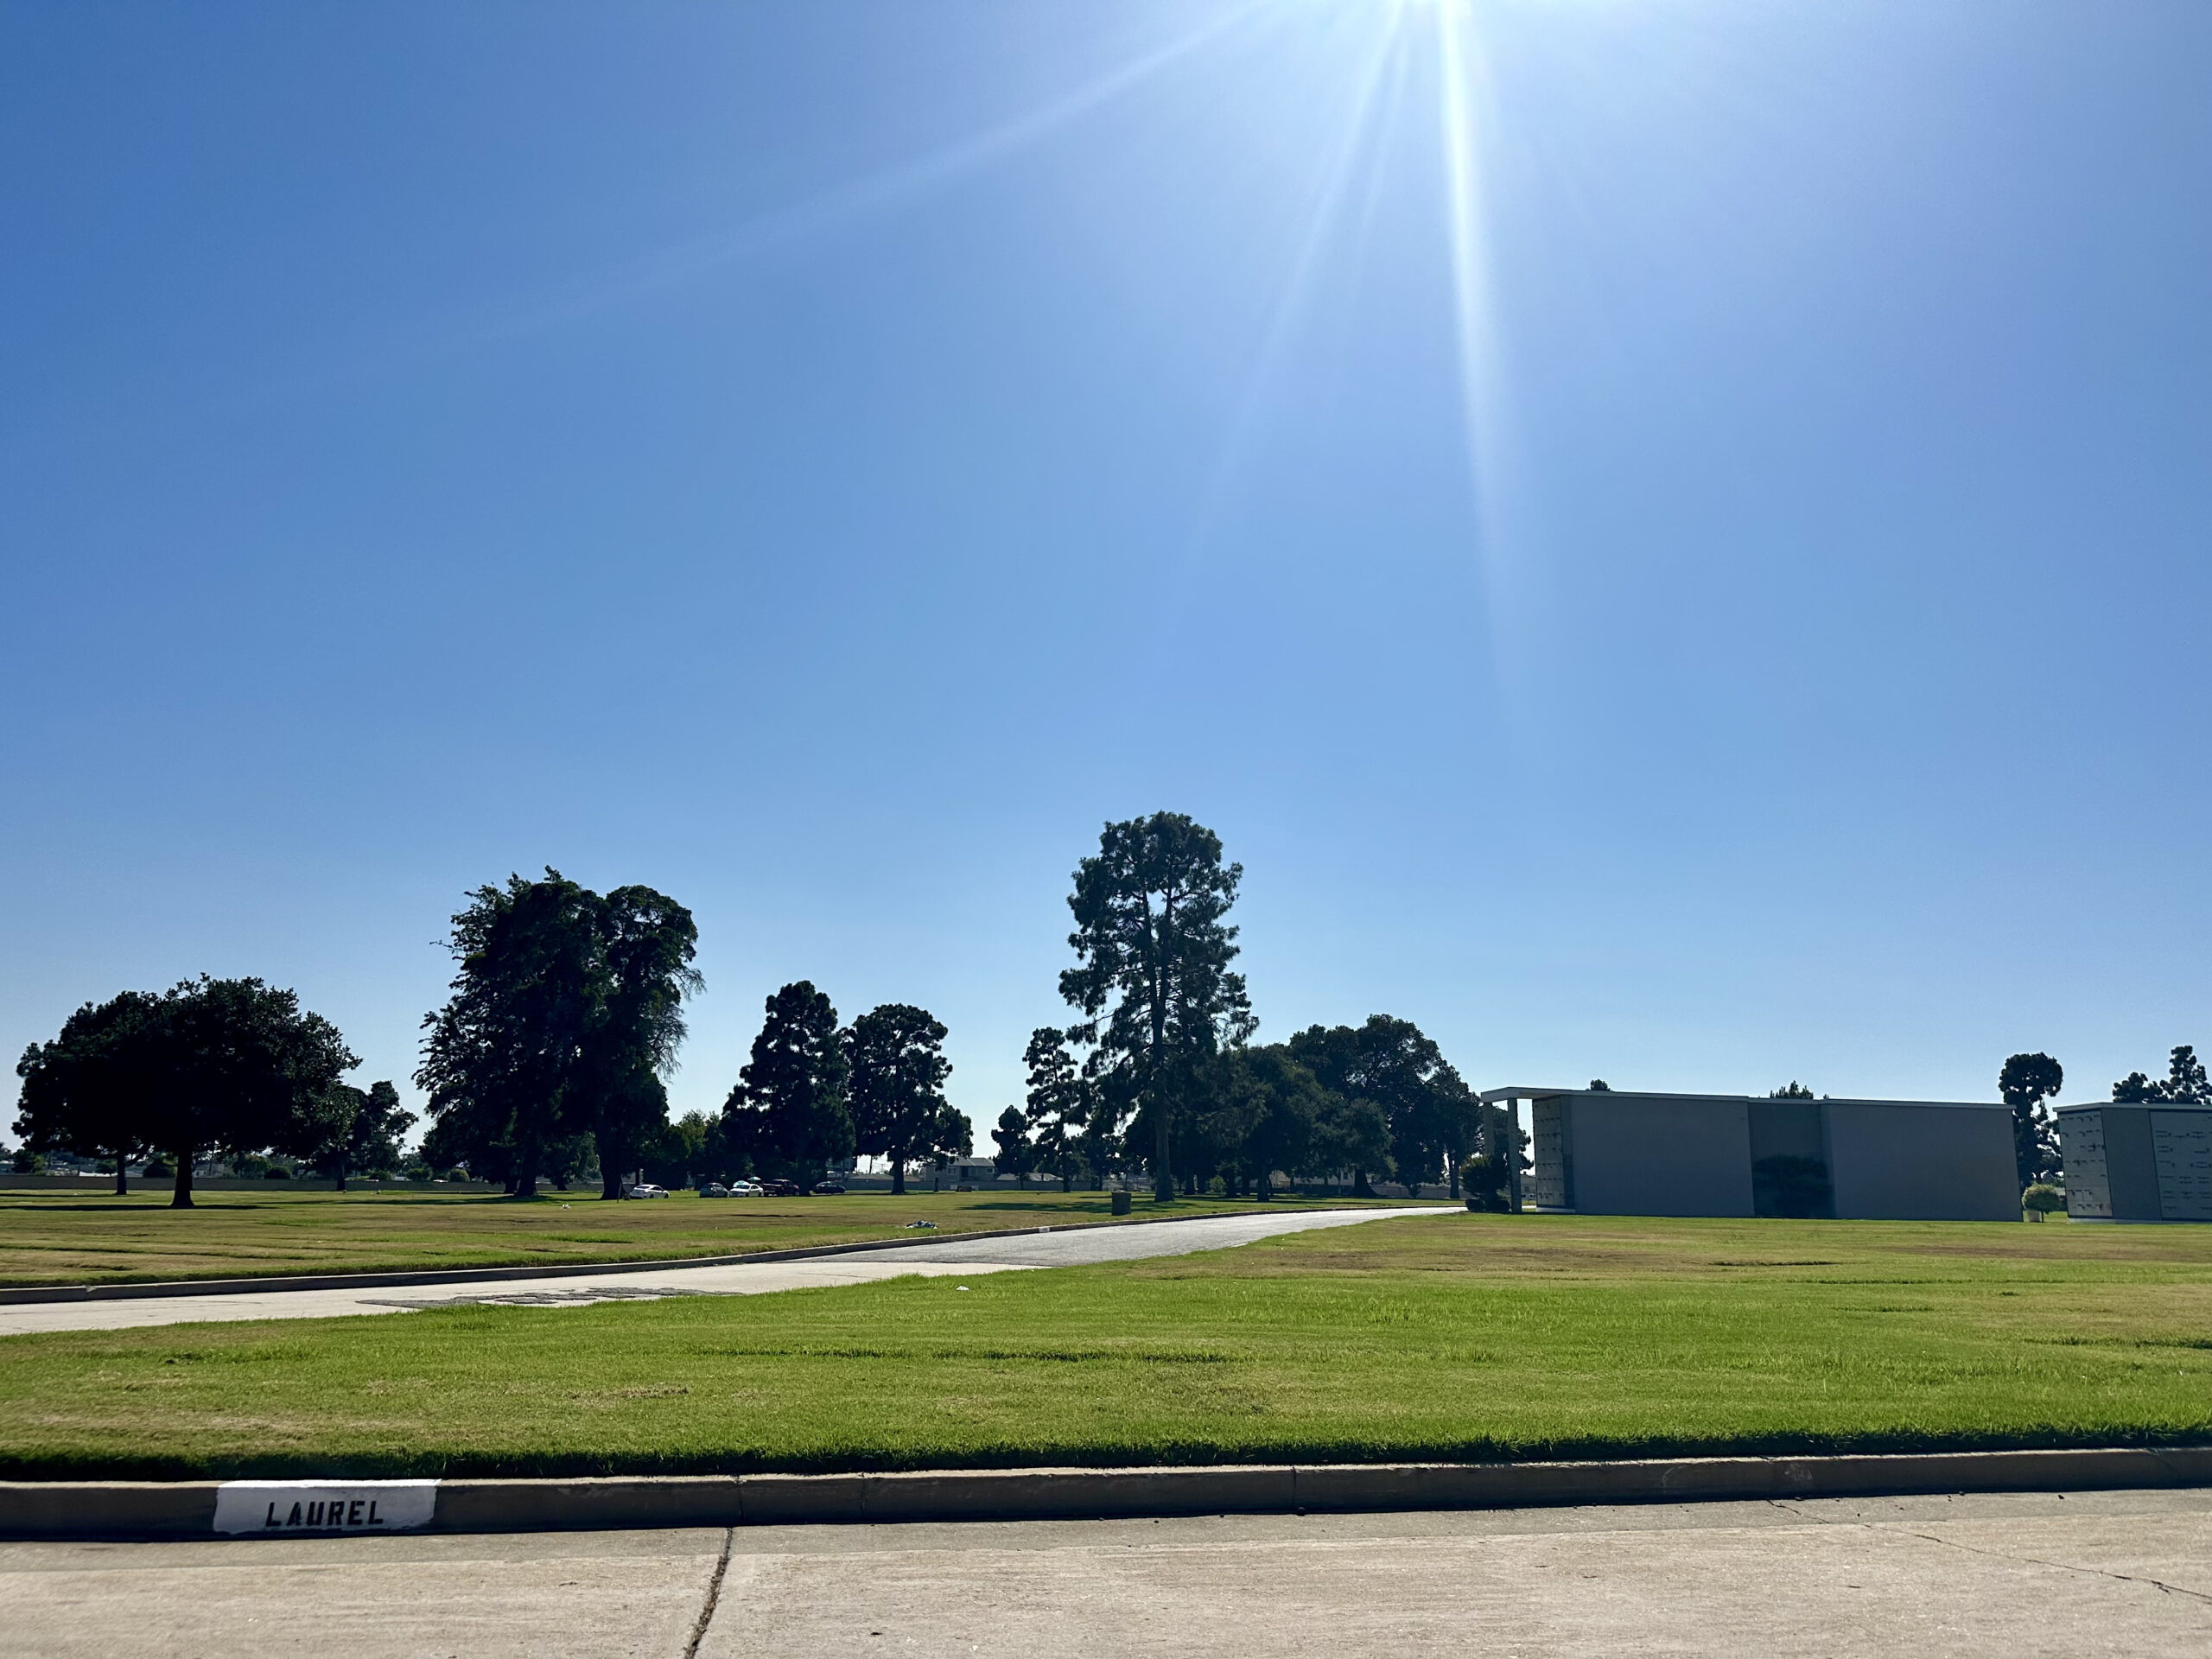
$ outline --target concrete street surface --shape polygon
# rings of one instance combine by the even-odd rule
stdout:
[[[2212,1649],[2212,1491],[1913,1497],[1342,1516],[1285,1516],[148,1544],[0,1544],[0,1656],[227,1656],[299,1650],[378,1659],[397,1656],[651,1656],[670,1659],[883,1654],[1017,1659],[1059,1656],[1913,1656],[1915,1659],[2202,1656]]]
[[[738,1295],[861,1283],[906,1275],[936,1276],[1138,1259],[1226,1248],[1274,1236],[1414,1214],[1454,1213],[1434,1205],[1250,1214],[1154,1222],[966,1243],[947,1240],[848,1255],[746,1264],[410,1286],[314,1290],[269,1289],[227,1294],[76,1302],[0,1304],[0,1336],[60,1330],[102,1330],[198,1322],[378,1314],[467,1303],[563,1306],[683,1295]]]

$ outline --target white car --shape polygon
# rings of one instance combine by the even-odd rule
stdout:
[[[671,1196],[666,1189],[656,1185],[647,1183],[636,1185],[630,1189],[628,1196],[633,1198],[664,1198]]]
[[[729,1195],[734,1197],[762,1196],[763,1189],[758,1185],[749,1180],[739,1179],[728,1184]]]

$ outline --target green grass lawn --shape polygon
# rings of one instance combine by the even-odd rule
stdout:
[[[1472,1459],[2173,1442],[2212,1440],[2212,1228],[1638,1220],[1452,1215],[1309,1234],[1210,1255],[1112,1266],[789,1293],[562,1310],[480,1308],[331,1320],[0,1338],[0,1475],[353,1472],[364,1475],[797,1470],[1300,1459]]]
[[[905,1224],[925,1218],[946,1233],[1109,1219],[1109,1200],[1104,1193],[998,1191],[902,1196],[857,1192],[837,1198],[701,1199],[686,1192],[664,1199],[601,1202],[594,1189],[518,1202],[495,1195],[360,1191],[215,1192],[200,1196],[194,1210],[171,1211],[166,1190],[121,1198],[95,1193],[0,1191],[0,1286],[217,1277],[232,1275],[592,1262],[732,1254],[906,1236]],[[1133,1218],[1251,1209],[1249,1201],[1185,1200],[1155,1211],[1148,1195],[1137,1197]]]

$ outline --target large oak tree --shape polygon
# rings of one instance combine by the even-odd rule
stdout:
[[[123,1159],[149,1146],[169,1155],[175,1166],[173,1206],[193,1206],[193,1166],[204,1153],[237,1156],[272,1147],[306,1153],[323,1137],[343,1072],[358,1064],[334,1026],[318,1015],[301,1010],[296,993],[252,979],[202,978],[181,982],[157,997],[130,992],[101,1007],[79,1009],[54,1043],[33,1046],[18,1064],[23,1110],[16,1127],[30,1143],[96,1147]]]

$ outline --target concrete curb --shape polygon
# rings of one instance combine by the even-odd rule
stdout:
[[[838,1244],[703,1256],[577,1263],[235,1278],[170,1281],[125,1281],[0,1288],[0,1305],[400,1287],[669,1271],[677,1269],[804,1259],[1141,1224],[1242,1217],[1245,1211],[1137,1217],[957,1233],[929,1232],[919,1236],[858,1241]],[[1262,1214],[1314,1213],[1341,1210],[1343,1205],[1287,1204]],[[1437,1205],[1437,1213],[1454,1213],[1447,1206]]]
[[[2212,1446],[2205,1446],[1469,1465],[1249,1465],[1141,1469],[1070,1468],[825,1475],[763,1475],[448,1480],[438,1483],[431,1531],[459,1533],[753,1525],[1100,1518],[1188,1515],[1541,1507],[1584,1504],[1948,1493],[2212,1487]],[[0,1482],[0,1536],[23,1538],[211,1538],[221,1483],[72,1482]],[[378,1483],[298,1482],[302,1494],[367,1491]]]

